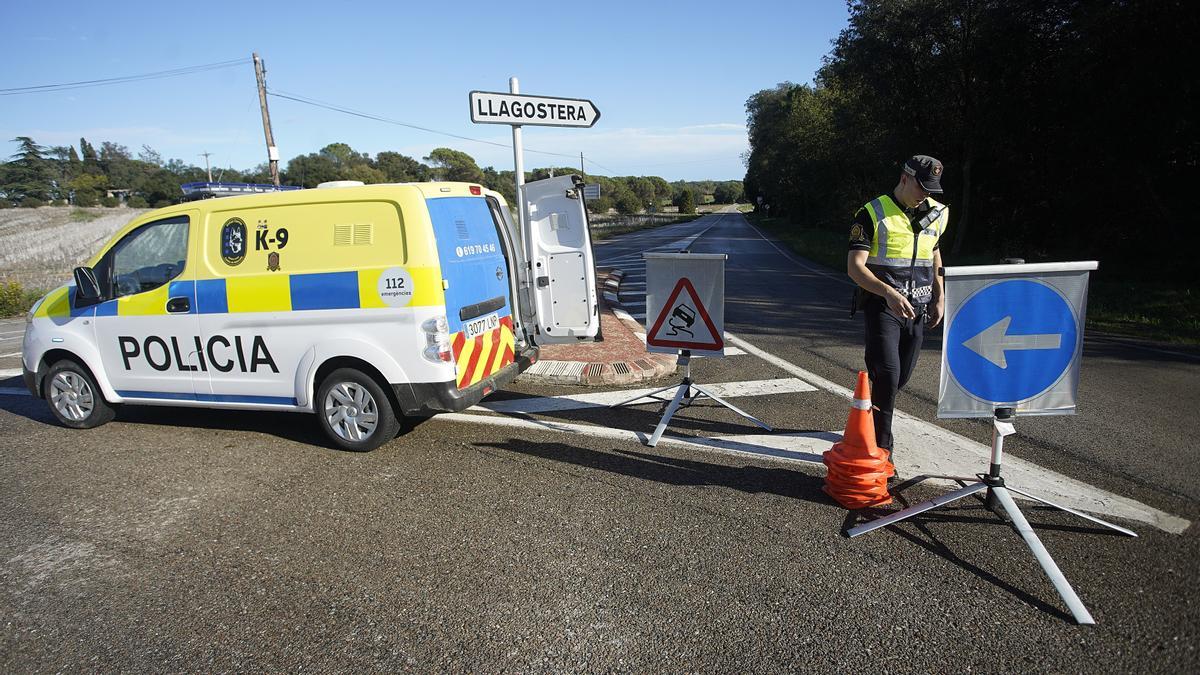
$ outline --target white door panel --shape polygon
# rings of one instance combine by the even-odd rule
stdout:
[[[524,196],[527,212],[527,236],[533,281],[532,291],[538,331],[536,340],[539,344],[572,343],[595,338],[599,330],[594,261],[580,179],[576,176],[562,176],[529,183],[524,186]]]

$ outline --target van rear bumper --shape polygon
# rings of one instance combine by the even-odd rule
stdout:
[[[538,357],[538,347],[532,347],[517,355],[515,363],[496,373],[465,389],[458,389],[454,381],[427,383],[392,384],[392,387],[401,410],[405,416],[424,417],[443,412],[458,412],[477,404],[484,396],[507,386],[522,372],[534,363]]]

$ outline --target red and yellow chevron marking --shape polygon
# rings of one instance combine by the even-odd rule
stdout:
[[[513,323],[510,315],[500,318],[500,326],[469,341],[465,337],[465,333],[459,332],[454,335],[452,342],[452,349],[457,367],[457,385],[459,389],[467,388],[513,363],[515,358]]]

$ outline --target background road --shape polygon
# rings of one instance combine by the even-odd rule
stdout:
[[[415,670],[781,670],[1194,671],[1200,663],[1195,647],[1200,619],[1200,548],[1194,526],[1178,536],[1137,524],[1138,539],[1109,535],[1065,514],[1030,507],[1025,512],[1100,624],[1077,627],[1015,533],[975,501],[851,541],[838,534],[854,518],[821,492],[823,470],[811,464],[664,444],[657,448],[552,430],[559,423],[651,430],[660,413],[654,405],[527,416],[543,430],[434,418],[369,455],[319,448],[315,423],[298,415],[148,408],[123,410],[116,423],[79,433],[54,425],[44,402],[0,394],[0,670],[410,669]],[[1080,395],[1080,416],[1019,421],[1013,454],[1193,520],[1200,515],[1188,477],[1195,451],[1178,440],[1194,436],[1195,425],[1153,406],[1173,401],[1175,411],[1194,408],[1195,359],[1088,339]],[[849,385],[861,363],[860,326],[844,317],[849,288],[834,276],[783,255],[732,213],[631,235],[597,246],[601,260],[623,258],[703,232],[691,250],[728,253],[726,330],[823,377]],[[840,430],[848,412],[844,399],[819,391],[736,399],[738,405],[787,432]],[[701,383],[783,378],[789,374],[751,354],[696,361],[693,372]],[[752,433],[753,428],[720,408],[702,404],[680,413],[670,433],[694,437]],[[932,422],[938,345],[933,339],[901,408]],[[580,393],[578,389],[523,386],[496,399]],[[987,443],[985,424],[961,421],[947,426]],[[918,501],[942,490],[916,488],[907,498]]]

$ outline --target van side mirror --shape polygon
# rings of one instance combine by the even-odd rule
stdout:
[[[100,287],[93,268],[82,266],[74,268],[73,273],[76,289],[73,304],[76,308],[86,307],[97,304],[100,300]]]

